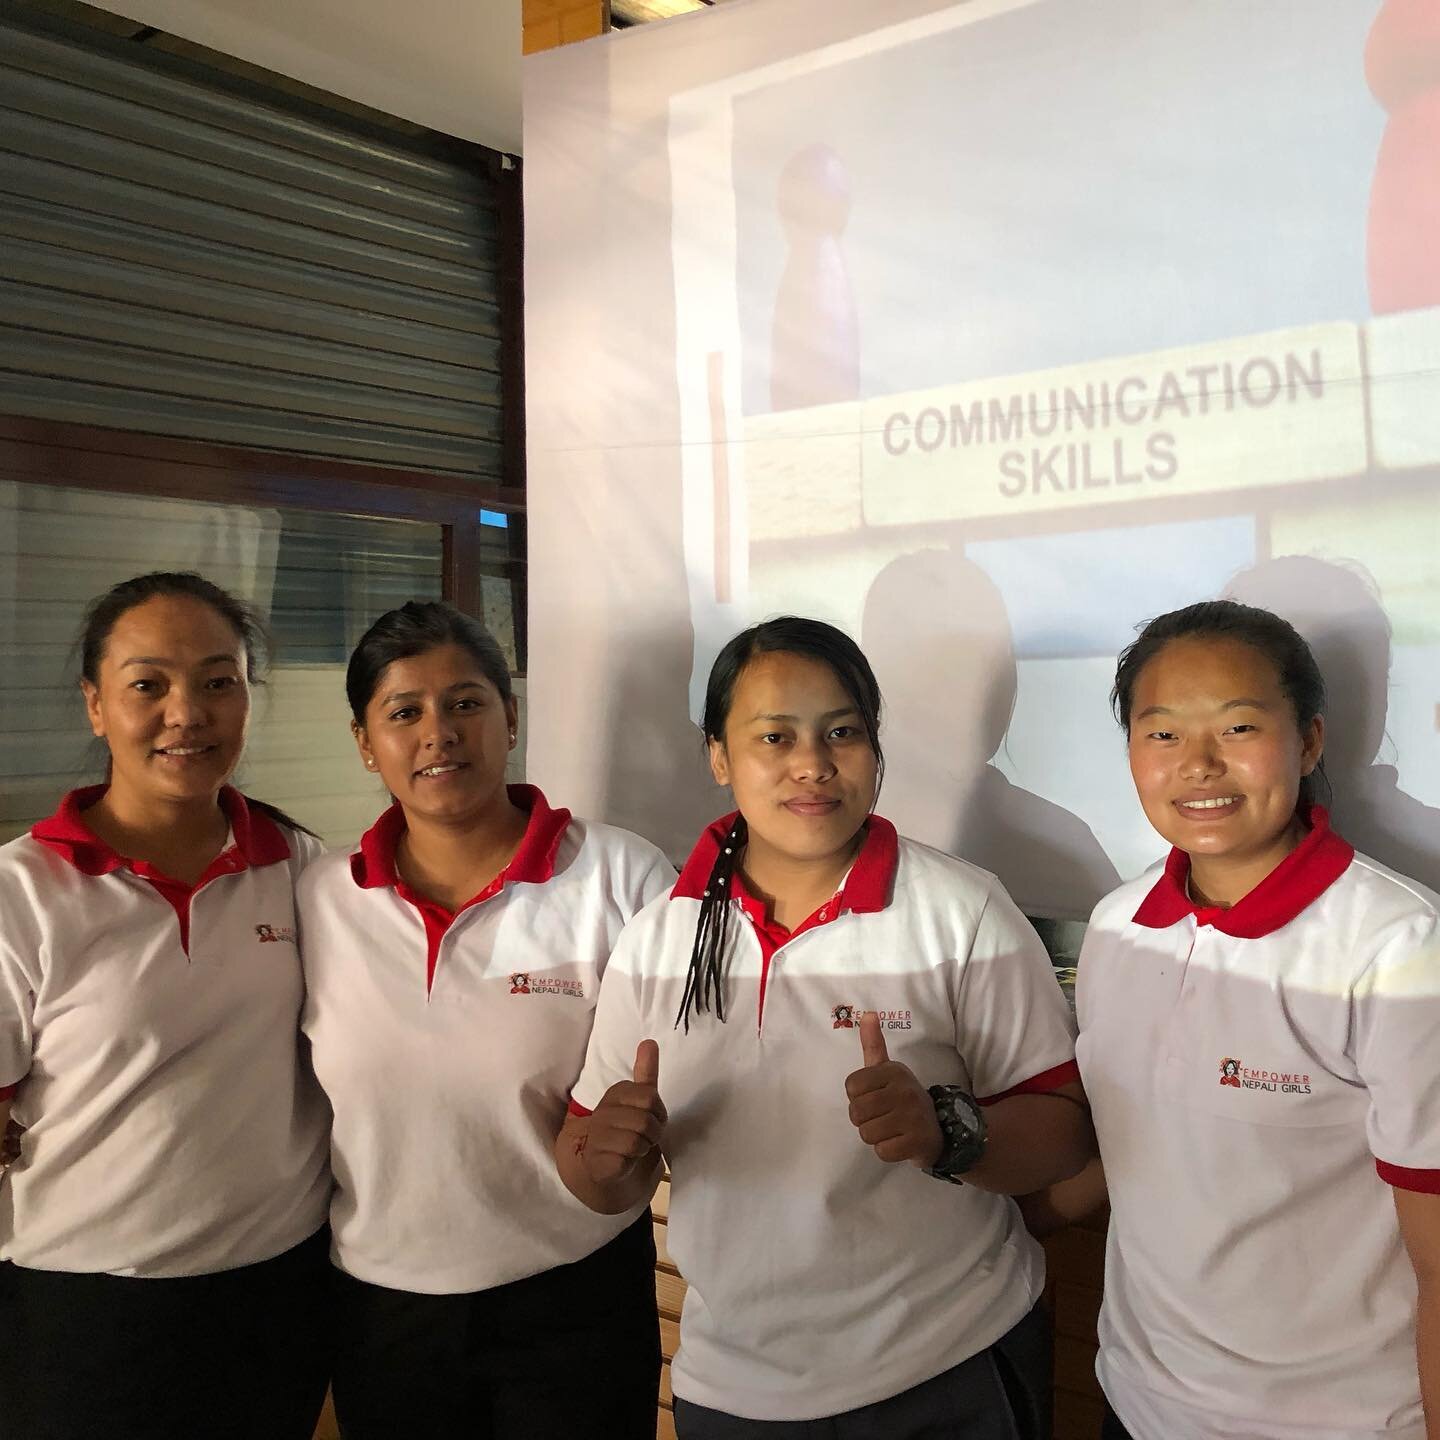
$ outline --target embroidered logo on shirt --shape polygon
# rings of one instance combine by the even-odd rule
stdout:
[[[912,1028],[912,1012],[908,1009],[897,1009],[893,1010],[881,1010],[877,1011],[883,1030],[891,1031],[900,1030],[907,1030]]]
[[[510,994],[547,994],[560,995],[576,998],[584,998],[584,987],[580,980],[536,977],[524,972],[515,972],[510,977]]]
[[[912,1013],[910,1009],[876,1010],[883,1030],[907,1030],[912,1028]],[[848,1004],[834,1006],[830,1012],[833,1029],[848,1029],[857,1027],[860,1015],[864,1012],[858,1007]]]
[[[1246,1067],[1239,1060],[1232,1057],[1226,1057],[1221,1060],[1219,1082],[1221,1086],[1288,1094],[1312,1094],[1309,1073],[1282,1072]]]
[[[293,927],[287,926],[278,926],[267,924],[256,924],[255,929],[258,939],[262,943],[288,943],[293,945],[297,943],[296,933]]]

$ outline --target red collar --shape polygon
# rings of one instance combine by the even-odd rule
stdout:
[[[865,838],[838,896],[840,903],[836,913],[847,910],[859,913],[878,912],[888,904],[898,861],[898,838],[894,825],[873,813],[867,820]],[[702,899],[716,859],[738,816],[738,812],[733,812],[707,827],[688,859],[671,894],[671,898]]]
[[[511,802],[529,814],[527,826],[516,853],[496,880],[503,883],[544,883],[552,878],[558,846],[572,819],[568,809],[551,809],[538,787],[512,784],[506,788]],[[402,884],[395,863],[396,847],[406,828],[404,813],[397,801],[377,821],[362,837],[359,848],[350,858],[352,877],[361,888],[395,887]]]
[[[1236,904],[1228,909],[1196,907],[1186,892],[1191,859],[1184,851],[1172,848],[1163,873],[1134,914],[1135,923],[1162,930],[1189,915],[1231,937],[1251,939],[1265,937],[1292,921],[1344,873],[1355,855],[1354,848],[1330,829],[1328,810],[1315,804],[1306,816],[1310,829],[1296,848]]]
[[[33,827],[30,835],[83,873],[96,876],[141,864],[121,855],[95,835],[84,820],[84,812],[105,794],[107,785],[98,785],[70,791],[62,800],[56,812]],[[292,852],[281,827],[261,810],[251,808],[244,795],[227,785],[219,793],[219,802],[227,817],[234,840],[230,853],[252,868],[288,861]]]

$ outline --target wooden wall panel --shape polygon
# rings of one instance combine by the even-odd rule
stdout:
[[[522,13],[523,53],[527,54],[587,39],[606,33],[610,27],[609,0],[523,0]]]

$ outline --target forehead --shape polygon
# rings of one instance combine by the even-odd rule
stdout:
[[[1252,698],[1270,702],[1284,700],[1280,677],[1275,665],[1256,648],[1236,639],[1195,637],[1170,641],[1143,667],[1136,682],[1131,711],[1137,712],[1156,705],[1174,709],[1189,705],[1224,704],[1237,698]]]
[[[188,663],[200,658],[224,654],[242,659],[245,649],[244,640],[227,619],[207,603],[188,596],[156,596],[124,612],[115,620],[106,641],[102,663],[123,664],[131,657],[142,656]]]
[[[443,690],[462,684],[477,684],[494,694],[498,694],[497,688],[485,674],[476,658],[464,646],[450,643],[394,660],[380,673],[373,694],[380,695],[397,691],[420,691]]]
[[[833,669],[823,661],[787,652],[776,652],[756,657],[746,664],[739,675],[732,700],[731,717],[743,722],[758,714],[792,714],[797,716],[853,708],[853,702]]]

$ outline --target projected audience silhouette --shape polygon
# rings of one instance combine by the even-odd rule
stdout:
[[[1371,91],[1388,113],[1388,122],[1375,165],[1368,222],[1368,277],[1373,310],[1378,314],[1440,305],[1440,169],[1434,162],[1440,139],[1440,9],[1430,0],[1384,0],[1369,36],[1365,56],[1365,72]]]
[[[842,243],[851,205],[850,180],[844,163],[829,146],[815,143],[796,152],[786,164],[778,182],[777,206],[789,250],[776,295],[772,332],[771,407],[775,412],[859,398],[860,387],[858,318]]]
[[[901,556],[882,569],[868,592],[862,626],[863,643],[886,696],[885,734],[887,765],[879,807],[906,834],[959,855],[996,874],[1023,909],[1033,914],[1083,918],[1097,899],[1120,882],[1117,872],[1086,823],[1064,808],[1011,782],[991,761],[1004,742],[1016,699],[1017,674],[1010,620],[999,590],[981,568],[955,551],[932,549]]]
[[[1360,566],[1294,555],[1275,558],[1238,574],[1226,589],[1230,598],[1269,609],[1289,620],[1313,649],[1327,686],[1326,770],[1334,792],[1332,812],[1336,829],[1361,852],[1432,888],[1440,888],[1440,812],[1400,788],[1397,767],[1382,760],[1386,737],[1392,630],[1373,580]]]

